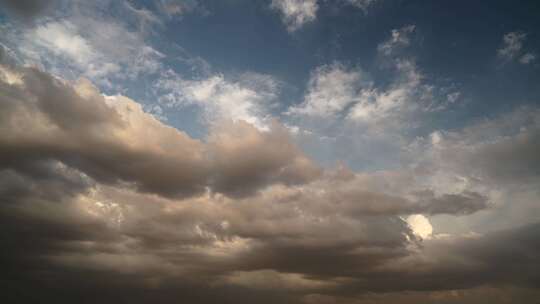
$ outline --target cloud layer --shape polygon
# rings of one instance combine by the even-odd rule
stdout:
[[[243,121],[218,124],[205,140],[197,140],[158,121],[127,97],[102,95],[87,79],[72,83],[52,76],[35,68],[3,65],[0,74],[2,95],[1,138],[2,232],[6,250],[2,254],[13,289],[28,284],[38,287],[35,293],[24,296],[27,301],[40,297],[55,298],[51,293],[62,286],[59,302],[86,293],[97,301],[108,302],[99,293],[143,303],[177,296],[198,303],[211,303],[224,295],[229,302],[252,297],[257,300],[317,303],[361,296],[366,292],[387,293],[409,290],[449,290],[503,284],[523,288],[537,287],[537,261],[532,253],[540,249],[534,239],[538,224],[483,235],[446,237],[426,234],[417,221],[405,220],[407,216],[417,214],[463,216],[490,209],[494,197],[485,185],[521,179],[527,184],[537,181],[538,171],[524,164],[536,163],[538,112],[517,112],[513,115],[529,117],[527,130],[468,149],[467,142],[497,128],[478,125],[457,133],[433,135],[429,142],[422,143],[426,157],[415,169],[357,174],[342,166],[332,169],[319,168],[294,145],[287,129],[274,122],[268,130],[262,131]],[[471,179],[471,183],[457,188],[435,187],[439,170]],[[508,259],[506,244],[522,239],[521,250]],[[507,118],[486,123],[501,126],[517,119]],[[516,149],[528,159],[514,159]],[[505,265],[504,276],[499,276],[501,263]],[[458,165],[453,158],[457,153],[462,159]],[[86,280],[73,279],[84,272]],[[454,154],[450,149],[467,149]]]

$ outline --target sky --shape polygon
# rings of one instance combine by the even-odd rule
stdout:
[[[0,0],[0,273],[4,303],[289,303],[294,304],[539,303],[540,295],[540,7],[539,1],[297,0]]]

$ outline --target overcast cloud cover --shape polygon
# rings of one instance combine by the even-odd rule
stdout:
[[[0,278],[3,303],[400,303],[540,303],[540,67],[536,59],[540,50],[538,6],[534,0],[516,4],[510,1],[290,0],[244,1],[174,0],[130,1],[0,0]]]

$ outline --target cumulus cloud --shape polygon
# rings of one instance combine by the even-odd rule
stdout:
[[[384,87],[376,85],[371,79],[370,75],[357,68],[348,68],[338,63],[322,66],[313,71],[302,103],[290,107],[285,114],[293,116],[332,120],[343,116],[347,121],[360,124],[370,130],[375,131],[383,129],[392,129],[405,128],[411,117],[430,111],[438,104],[442,107],[442,101],[437,101],[433,93],[432,87],[424,83],[424,77],[417,67],[414,61],[406,59],[398,59],[393,64],[392,71],[394,78],[390,84]]]
[[[272,0],[270,7],[273,9],[278,10],[282,16],[282,22],[286,25],[289,32],[293,32],[297,30],[307,23],[314,21],[316,18],[317,11],[319,7],[316,0]]]

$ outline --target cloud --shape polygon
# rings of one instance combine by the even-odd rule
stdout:
[[[525,33],[519,32],[510,32],[503,35],[503,44],[501,48],[497,52],[500,57],[505,59],[510,60],[516,57],[521,51],[523,46],[523,42],[524,42],[527,36]]]
[[[421,85],[422,75],[418,71],[414,62],[405,60],[397,62],[396,67],[400,77],[386,90],[381,91],[373,90],[365,90],[362,94],[362,98],[350,109],[349,118],[356,121],[365,122],[375,124],[384,119],[408,114],[414,111],[420,104],[413,101],[414,97],[420,95],[423,88]]]
[[[33,32],[27,34],[26,39],[34,41],[34,43],[41,47],[46,48],[56,55],[63,55],[67,56],[69,60],[74,61],[82,65],[88,65],[92,61],[96,59],[97,55],[94,49],[90,46],[88,41],[79,35],[75,26],[69,22],[52,22],[37,27]]]
[[[307,91],[302,104],[292,107],[288,110],[288,114],[296,114],[319,117],[331,117],[337,114],[341,114],[351,104],[359,101],[362,97],[362,88],[371,88],[371,83],[364,78],[366,78],[361,71],[348,70],[342,65],[337,63],[330,65],[326,65],[319,67],[312,72],[308,85]]]
[[[214,125],[206,139],[196,140],[145,113],[140,105],[124,96],[103,96],[87,79],[72,83],[34,68],[2,65],[0,72],[0,200],[0,235],[5,242],[1,256],[10,289],[21,294],[23,303],[46,297],[62,304],[84,295],[107,304],[113,296],[141,304],[182,298],[194,303],[212,303],[218,300],[297,303],[338,298],[346,302],[358,297],[378,300],[380,295],[411,291],[443,292],[504,284],[518,289],[536,286],[537,224],[469,236],[453,235],[441,237],[434,220],[441,215],[464,218],[491,210],[492,187],[505,189],[507,177],[527,186],[537,185],[537,170],[522,164],[535,162],[537,112],[525,110],[451,133],[442,132],[418,143],[416,154],[424,161],[407,168],[369,172],[353,172],[343,166],[333,169],[320,169],[294,144],[287,129],[274,121],[265,132],[242,120]],[[438,178],[439,172],[482,178],[460,187]],[[466,168],[453,163],[457,156],[464,160]],[[508,258],[507,244],[518,249]],[[405,220],[411,214],[421,221]],[[20,293],[31,286],[33,293]],[[511,175],[492,174],[501,170]]]
[[[275,123],[270,132],[262,132],[244,122],[240,121],[222,129],[214,130],[208,139],[212,158],[216,171],[212,181],[213,189],[220,192],[239,195],[248,194],[262,185],[275,183],[280,181],[289,184],[301,184],[314,179],[320,174],[320,170],[291,142],[288,131]],[[273,149],[268,149],[269,145]]]
[[[411,41],[410,35],[415,32],[416,26],[414,25],[408,25],[398,29],[393,29],[391,32],[391,38],[378,45],[377,49],[380,54],[387,56],[392,55],[398,50],[402,48],[406,47],[410,45],[410,39]]]
[[[201,3],[197,0],[161,0],[156,3],[159,10],[165,14],[170,17],[176,16],[180,16],[197,10],[203,9]]]
[[[462,130],[454,132],[449,131],[432,133],[431,137],[428,141],[429,149],[429,156],[426,160],[441,166],[441,170],[448,172],[453,171],[458,174],[480,180],[484,183],[489,183],[508,186],[515,184],[528,184],[538,178],[538,169],[535,165],[537,156],[533,151],[538,150],[539,140],[539,113],[537,108],[520,108],[494,119],[478,122],[467,127]]]
[[[315,20],[316,18],[317,11],[319,7],[316,0],[272,0],[270,7],[273,9],[277,10],[281,13],[283,22],[287,27],[288,32],[294,32],[300,28],[304,25]]]
[[[536,58],[535,53],[525,51],[523,46],[527,38],[527,34],[523,32],[515,31],[517,32],[511,32],[504,34],[503,39],[503,44],[497,51],[498,57],[506,61],[518,60],[519,63],[526,65],[532,63]]]
[[[381,69],[388,73],[389,81],[383,84],[374,81],[370,74],[357,67],[348,67],[340,63],[335,63],[318,67],[312,71],[302,103],[290,107],[286,113],[291,116],[333,120],[343,117],[349,122],[358,124],[376,133],[389,130],[406,129],[413,127],[411,123],[413,117],[419,117],[427,113],[441,111],[459,99],[459,92],[448,93],[448,88],[433,86],[418,67],[414,58],[404,56],[397,51],[411,44],[409,35],[415,31],[415,25],[409,25],[392,31],[392,37],[379,45],[378,50],[383,57]]]
[[[35,16],[47,9],[50,5],[56,1],[52,0],[1,0],[0,4],[17,15],[26,18],[30,18]]]
[[[162,67],[161,60],[166,56],[146,43],[147,36],[159,21],[150,11],[136,8],[130,4],[124,4],[116,6],[107,1],[98,1],[90,3],[77,1],[66,3],[66,14],[60,17],[52,16],[36,20],[30,27],[17,27],[10,24],[5,24],[5,35],[2,41],[14,51],[21,62],[37,65],[46,68],[56,74],[69,79],[76,79],[81,76],[90,79],[103,88],[121,90],[118,83],[127,79],[135,79],[143,75],[149,75],[157,73]],[[119,19],[98,13],[106,10],[119,11],[127,18]]]
[[[262,130],[268,130],[270,122],[270,111],[279,92],[280,83],[270,76],[256,73],[245,73],[232,79],[227,79],[222,75],[218,74],[199,80],[187,80],[173,72],[165,73],[156,83],[155,87],[158,92],[163,93],[160,102],[168,107],[180,107],[193,104],[201,107],[204,111],[206,123],[214,123],[224,119],[236,121],[244,120]]]
[[[536,60],[536,55],[532,53],[527,53],[520,57],[519,62],[522,64],[529,64]]]
[[[282,17],[282,22],[286,25],[288,32],[295,32],[307,24],[316,20],[319,8],[319,4],[317,0],[272,0],[270,7],[275,10],[279,11]],[[360,9],[365,12],[377,1],[375,0],[342,0],[340,1],[334,1],[337,3],[330,3],[333,5],[341,5],[344,3]]]
[[[405,59],[395,60],[392,70],[394,78],[387,87],[377,87],[368,74],[359,69],[348,68],[338,63],[319,67],[312,72],[302,104],[291,106],[285,114],[295,117],[304,117],[334,121],[340,117],[345,117],[347,121],[365,126],[370,131],[378,132],[383,129],[387,130],[405,128],[410,117],[431,111],[435,104],[441,104],[432,95],[432,88],[424,83],[424,78],[413,61]]]
[[[2,82],[4,89],[12,93],[3,98],[3,106],[6,110],[2,116],[2,129],[9,130],[21,124],[26,127],[2,137],[6,155],[16,163],[32,159],[55,159],[80,169],[102,182],[131,182],[142,191],[152,192],[167,196],[188,195],[203,192],[212,179],[216,182],[216,187],[231,194],[241,187],[247,192],[254,190],[241,185],[248,183],[262,187],[268,182],[293,182],[311,178],[306,172],[316,172],[315,166],[290,142],[287,133],[276,126],[263,133],[249,124],[238,122],[216,128],[216,133],[211,135],[208,144],[191,138],[184,133],[162,124],[144,112],[139,104],[123,96],[104,97],[88,81],[80,80],[75,87],[33,68],[26,68],[7,72],[18,74],[22,82],[14,84]],[[242,156],[236,153],[266,153],[266,163],[246,162],[250,155]],[[15,152],[24,145],[29,154],[21,155]],[[276,148],[268,151],[261,147],[272,142]],[[234,169],[237,165],[242,166],[240,172]],[[223,155],[230,155],[230,159],[222,159]],[[235,136],[242,136],[237,142]]]
[[[406,220],[408,224],[411,228],[414,234],[415,234],[423,239],[426,239],[431,237],[432,236],[433,228],[429,221],[426,217],[421,214],[413,214],[415,215],[410,215]]]
[[[359,8],[365,11],[377,1],[375,0],[344,0],[346,1],[350,4]]]

